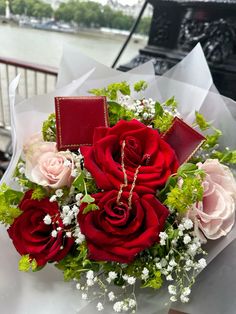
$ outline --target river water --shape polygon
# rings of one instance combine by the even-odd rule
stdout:
[[[113,63],[126,38],[120,35],[101,34],[99,31],[87,32],[84,31],[76,34],[62,33],[14,26],[7,24],[0,24],[0,57],[4,57],[11,58],[26,62],[55,67],[59,67],[60,61],[65,43],[80,49],[84,53],[98,61],[109,66]],[[35,94],[34,75],[32,71],[27,71],[28,79],[25,79],[25,72],[19,67],[17,71],[12,67],[8,67],[9,73],[7,78],[5,66],[0,64],[0,126],[8,126],[10,122],[8,95],[8,83],[16,76],[16,72],[22,74],[18,91],[23,97],[28,97]],[[138,50],[146,45],[145,39],[141,39],[137,42],[131,41],[120,60],[120,64],[126,63],[133,57],[138,54]],[[45,77],[38,73],[37,78],[38,82],[37,89],[37,94],[45,93],[43,79]],[[55,88],[55,81],[54,76],[48,79],[49,91]],[[0,150],[3,138],[0,133]]]
[[[18,27],[9,25],[0,25],[0,56],[19,59],[19,60],[58,67],[62,56],[63,44],[69,44],[81,49],[81,51],[104,64],[110,66],[113,62],[125,40],[124,36],[117,35],[101,34],[98,32],[82,32],[75,34],[63,33],[27,28]],[[137,54],[139,49],[145,46],[145,40],[140,40],[137,44],[132,40],[119,63],[124,63],[128,61]]]

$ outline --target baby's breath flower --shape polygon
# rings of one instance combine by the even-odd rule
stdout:
[[[88,296],[87,293],[82,293],[81,299],[82,298],[83,300],[87,300]]]
[[[176,286],[172,285],[169,285],[168,288],[169,294],[176,295],[177,291]]]
[[[142,271],[141,278],[143,280],[147,280],[149,276],[149,271],[145,266]]]
[[[193,224],[192,220],[188,218],[184,218],[183,221],[184,228],[187,230],[189,230],[193,228]]]
[[[63,196],[63,190],[61,189],[57,189],[55,192],[56,196],[60,198],[61,197]]]
[[[131,309],[135,307],[136,307],[136,301],[133,299],[129,299],[128,303],[129,301],[129,306]]]
[[[117,277],[117,273],[113,271],[111,271],[108,273],[108,277],[112,280],[116,279]]]
[[[108,293],[108,297],[110,301],[114,301],[115,300],[115,296],[113,291],[112,291]]]
[[[119,302],[116,302],[113,306],[114,311],[117,312],[121,312],[123,307],[123,302],[121,301],[117,301]]]
[[[51,202],[55,202],[56,200],[56,195],[52,195],[49,200]]]
[[[50,225],[52,221],[52,220],[49,214],[47,214],[44,218],[43,220],[46,225]]]
[[[202,258],[198,261],[198,265],[200,269],[202,269],[206,267],[207,265],[206,260],[203,258]]]
[[[69,238],[71,238],[72,234],[69,230],[67,233],[66,231],[66,236]]]
[[[66,226],[71,224],[72,220],[69,216],[65,216],[67,217],[64,217],[63,222],[64,225]]]
[[[167,281],[173,281],[173,278],[171,274],[169,274],[166,278]]]
[[[51,236],[56,238],[57,236],[57,232],[58,231],[54,230],[51,232]]]
[[[177,301],[177,297],[175,296],[171,296],[170,299],[171,302],[176,302]]]
[[[62,211],[64,215],[68,214],[69,210],[70,212],[70,207],[67,205],[62,207]]]
[[[191,237],[187,234],[186,234],[183,239],[184,244],[187,244],[191,242]]]
[[[136,278],[132,276],[129,276],[127,280],[128,284],[131,285],[135,284],[136,280]]]
[[[86,274],[86,278],[89,279],[93,279],[94,278],[94,274],[93,270],[89,270]]]
[[[25,172],[25,168],[24,167],[20,167],[19,169],[19,173],[22,174],[26,173]]]
[[[189,298],[183,295],[182,296],[181,294],[180,299],[182,303],[187,303],[189,300]]]
[[[75,178],[78,176],[78,170],[77,169],[73,169],[71,173],[71,175],[74,179]]]
[[[171,259],[169,263],[169,265],[173,267],[177,266],[177,264],[174,259]]]
[[[102,303],[100,302],[98,302],[97,306],[96,306],[98,311],[102,311],[104,308]]]
[[[161,232],[159,233],[160,241],[160,245],[164,246],[166,244],[166,240],[168,237],[167,233],[165,232]]]
[[[189,287],[185,287],[182,291],[182,293],[180,293],[184,296],[188,296],[189,294],[190,296],[191,290]]]
[[[93,279],[87,279],[87,281],[86,282],[88,287],[90,287],[94,285],[94,283]]]

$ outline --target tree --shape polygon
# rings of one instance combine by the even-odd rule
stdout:
[[[74,20],[74,15],[76,10],[75,7],[77,6],[77,2],[73,1],[71,1],[67,3],[61,3],[58,9],[54,12],[54,16],[56,20],[61,20],[66,22],[70,22],[70,21]]]
[[[11,5],[11,9],[13,13],[14,14],[31,16],[39,18],[46,17],[51,17],[53,12],[53,11],[50,5],[42,2],[43,1],[37,0],[12,0]]]
[[[151,17],[143,17],[141,20],[137,30],[138,33],[148,35],[149,33],[151,22]]]
[[[5,0],[0,0],[0,15],[3,15],[1,16],[5,15]]]

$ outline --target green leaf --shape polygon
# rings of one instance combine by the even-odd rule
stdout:
[[[177,103],[174,96],[165,101],[165,105],[172,108],[173,109],[177,107]]]
[[[180,176],[185,173],[192,172],[198,169],[198,168],[195,164],[189,163],[185,163],[183,164],[179,167],[177,172],[179,176]]]
[[[85,181],[84,183],[85,175],[82,171],[81,174],[74,180],[72,185],[78,190],[81,192],[84,192],[85,188],[84,187]]]
[[[222,132],[219,130],[214,128],[214,133],[210,135],[206,135],[206,140],[203,145],[203,149],[210,149],[214,147],[218,144],[219,140],[222,135]]]
[[[88,203],[89,204],[94,202],[96,200],[88,194],[87,194],[81,199],[81,203]]]
[[[88,212],[97,210],[100,208],[95,204],[88,204],[85,208],[84,207],[83,214],[87,214]]]
[[[137,92],[144,91],[148,86],[147,82],[143,80],[139,80],[141,81],[135,83],[134,86],[134,90]]]
[[[164,110],[160,103],[158,102],[156,102],[155,105],[155,116],[162,116],[164,112]]]
[[[202,131],[209,129],[211,126],[211,124],[210,123],[206,121],[205,117],[203,115],[196,111],[195,114],[195,116],[196,120],[195,120],[197,124]]]
[[[121,106],[121,105],[114,101],[108,101],[108,108],[110,124],[111,126],[116,124],[119,120],[123,119],[124,120],[132,120],[134,117],[134,113],[131,111]]]

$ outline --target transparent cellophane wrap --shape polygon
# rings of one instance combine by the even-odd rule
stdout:
[[[178,109],[184,121],[191,124],[194,120],[196,111],[202,112],[208,121],[212,121],[214,126],[222,130],[224,134],[221,141],[222,147],[228,146],[232,149],[236,147],[236,102],[220,95],[213,83],[209,69],[200,45],[197,45],[182,61],[162,76],[155,76],[153,65],[151,61],[126,73],[119,72],[96,62],[84,55],[77,49],[70,47],[65,47],[58,77],[58,81],[56,90],[48,94],[17,102],[16,90],[20,77],[16,77],[12,82],[10,88],[11,123],[12,129],[13,155],[10,165],[1,181],[16,189],[12,176],[22,150],[23,143],[28,139],[30,135],[41,130],[42,123],[54,109],[54,96],[88,95],[88,89],[104,87],[113,82],[126,81],[130,83],[136,82],[141,79],[147,81],[149,87],[143,92],[143,96],[156,100],[163,101],[174,95],[179,105]],[[6,231],[5,227],[0,225],[0,312],[6,314],[52,314],[97,313],[96,307],[97,301],[87,301],[81,300],[80,293],[73,282],[67,284],[63,280],[63,274],[52,265],[48,264],[43,270],[35,273],[23,273],[18,271],[18,263],[19,257]],[[169,296],[165,286],[159,290],[143,289],[137,290],[138,314],[153,314],[168,313],[170,308],[193,314],[235,314],[236,304],[235,292],[236,282],[236,226],[227,236],[215,241],[209,241],[206,248],[208,252],[207,260],[208,266],[199,274],[195,284],[192,289],[191,299],[189,304],[169,303]],[[113,313],[112,309],[107,305],[103,313]]]

